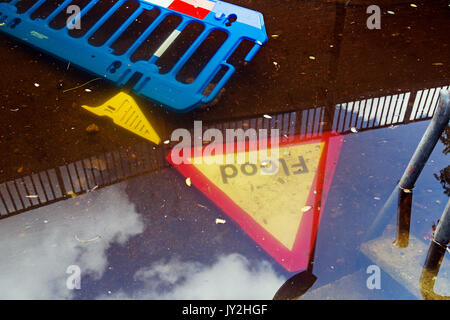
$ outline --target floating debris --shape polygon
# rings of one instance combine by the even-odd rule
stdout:
[[[74,236],[75,240],[78,240],[76,241],[86,243],[88,242],[92,242],[97,240],[100,239],[100,236],[98,235],[95,237],[91,239],[85,239],[87,240],[82,239],[79,239],[77,235]]]
[[[265,114],[264,117],[264,118],[268,119],[272,119],[273,118],[269,115]]]
[[[353,126],[350,130],[352,131],[350,132],[356,133],[359,131],[354,127]]]
[[[98,80],[100,80],[103,78],[97,78],[93,79],[81,85],[68,89],[64,90],[63,93],[65,93],[69,91],[75,90],[85,86],[90,83]]]
[[[170,140],[165,140],[163,143],[166,145],[168,145],[170,142]]]
[[[303,213],[304,212],[310,211],[309,210],[313,207],[309,206],[305,206],[301,209]]]
[[[310,61],[311,60],[315,60],[316,59],[315,56],[309,56]]]
[[[36,195],[26,195],[26,198],[37,198],[40,196]]]
[[[281,67],[278,62],[274,61],[273,62],[273,63],[277,71],[281,68]]]
[[[393,15],[396,13],[393,11],[388,10],[387,13]]]
[[[93,123],[94,124],[90,124],[86,129],[86,132],[91,134],[96,133],[97,133],[101,130],[100,129],[97,125]]]
[[[191,184],[191,179],[189,178],[186,179],[186,183],[190,188]]]
[[[67,192],[67,195],[71,196],[73,198],[77,197],[77,194],[72,191],[68,191],[70,192]]]
[[[431,64],[434,66],[441,66],[445,65],[441,62],[436,62]]]
[[[261,167],[267,168],[271,163],[271,161],[269,160],[263,160],[261,163]]]
[[[207,207],[201,204],[197,204],[198,207],[203,208],[209,210]]]
[[[41,85],[38,83],[34,83],[35,88],[36,87],[39,87]]]
[[[409,5],[414,8],[417,8],[417,5],[412,3]]]
[[[99,186],[97,185],[92,188],[87,190],[87,192],[91,192],[96,190],[96,188],[97,190]]]
[[[376,197],[375,195],[374,200],[381,200],[381,198],[377,196]]]
[[[226,220],[218,218],[215,220],[216,225],[217,224],[225,224],[226,222]]]

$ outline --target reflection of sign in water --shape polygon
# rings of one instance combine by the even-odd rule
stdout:
[[[234,219],[256,242],[290,272],[306,268],[314,245],[321,209],[323,208],[342,142],[341,136],[328,134],[312,140],[301,140],[297,137],[280,142],[277,159],[272,159],[269,165],[279,168],[274,175],[264,174],[263,170],[268,165],[267,161],[240,164],[236,163],[213,164],[191,157],[186,163],[177,166],[178,170],[185,176],[190,178],[192,183],[228,215]],[[250,159],[248,149],[244,154]]]

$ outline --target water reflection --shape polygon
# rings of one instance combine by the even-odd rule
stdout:
[[[125,222],[121,219],[135,221],[123,240],[128,239],[125,246],[118,245],[114,239],[121,228],[114,228],[107,244],[102,247],[104,253],[101,264],[104,269],[101,279],[89,275],[82,279],[83,290],[67,297],[86,298],[106,297],[141,298],[170,298],[174,297],[213,298],[241,297],[270,299],[286,280],[295,275],[282,268],[220,210],[192,187],[187,186],[184,179],[168,168],[164,160],[165,152],[154,158],[151,154],[156,150],[147,147],[147,153],[133,149],[108,156],[94,157],[68,165],[59,185],[73,192],[75,197],[35,210],[2,220],[0,228],[11,228],[11,233],[3,232],[5,246],[13,240],[12,234],[20,234],[29,219],[36,219],[44,226],[39,237],[51,237],[49,230],[58,212],[66,218],[78,217],[73,203],[80,202],[80,206],[99,206],[97,210],[90,208],[86,215],[96,217],[103,227],[112,224],[108,218],[117,219],[117,226]],[[401,273],[385,262],[391,258],[372,256],[372,246],[366,251],[374,260],[370,260],[357,249],[383,201],[389,194],[386,186],[395,184],[402,167],[408,160],[426,126],[427,122],[416,122],[403,126],[344,133],[345,141],[318,233],[313,269],[308,269],[317,279],[304,298],[331,296],[331,291],[326,295],[318,289],[339,280],[343,282],[336,298],[345,298],[348,292],[354,290],[362,298],[417,298],[388,278],[387,273],[403,284]],[[437,190],[433,173],[440,169],[431,162],[424,168],[422,185],[416,192],[412,207],[418,211],[411,223],[413,249],[418,253],[414,261],[423,260],[426,248],[422,240],[431,225],[444,210],[434,200],[442,200],[441,192],[429,194],[428,189]],[[374,262],[383,269],[381,292],[368,291],[365,285],[366,277],[365,268]],[[256,123],[269,127],[285,125],[284,129],[290,128],[283,115],[257,121],[247,120],[224,127],[251,126]],[[67,229],[62,229],[61,233],[74,234],[81,240],[90,240],[102,234],[102,229],[72,229],[70,218],[67,222]],[[70,257],[59,262],[58,275],[64,278],[66,265],[77,261],[77,245],[90,246],[96,242],[79,243],[75,238],[67,237],[74,242]],[[391,245],[395,235],[395,222],[384,225],[383,242],[372,245]],[[439,286],[448,282],[445,259],[436,282],[436,292],[445,293]],[[440,166],[446,160],[439,149],[439,154],[433,153],[431,160]],[[23,251],[32,244],[18,242],[17,247],[2,250]],[[127,185],[126,189],[109,191],[118,180]],[[51,188],[45,185],[40,174],[42,195],[50,195]],[[7,259],[5,267],[13,275],[15,262]],[[222,292],[213,291],[217,283],[228,289]],[[55,237],[49,245],[47,240],[40,240],[46,247],[59,242]],[[217,217],[228,221],[223,225],[214,224]],[[35,286],[46,286],[48,281],[60,281],[44,277],[46,283],[40,283]],[[107,183],[105,188],[92,189],[101,182]],[[93,166],[101,158],[109,167],[101,165]],[[52,208],[56,213],[47,216],[42,213]],[[55,253],[42,253],[42,257],[55,256]],[[384,155],[379,154],[379,144],[383,145]],[[396,205],[388,209],[394,217]],[[423,266],[419,265],[412,269],[419,273]],[[413,287],[418,291],[419,275]],[[86,171],[87,167],[96,171],[90,175]],[[180,270],[193,270],[189,274]],[[104,200],[111,204],[103,206]],[[92,270],[101,270],[93,265]],[[49,173],[48,182],[53,181]],[[153,161],[145,160],[148,155]],[[169,255],[177,258],[168,260]]]
[[[431,241],[422,271],[420,279],[420,290],[424,299],[431,300],[429,299],[438,300],[450,300],[450,295],[444,296],[437,293],[434,290],[435,285],[446,251],[450,251],[448,247],[450,240],[450,200],[449,200],[440,219],[438,226]]]
[[[139,284],[139,289],[132,292],[120,291],[110,295],[106,294],[98,297],[100,299],[173,299],[181,300],[188,299],[227,299],[231,300],[238,299],[270,299],[272,294],[284,280],[274,269],[268,261],[255,262],[250,260],[240,254],[232,253],[227,255],[220,255],[210,264],[205,264],[195,261],[182,261],[177,258],[163,259],[154,263],[150,266],[137,270],[133,277],[134,281]]]
[[[2,271],[0,278],[0,299],[70,299],[76,297],[76,291],[67,289],[66,284],[67,277],[66,270],[70,265],[76,265],[80,267],[84,277],[81,283],[82,289],[85,285],[85,277],[89,275],[93,279],[101,279],[108,267],[108,251],[113,244],[124,245],[132,237],[142,232],[144,227],[141,216],[136,213],[135,207],[126,197],[123,191],[125,185],[118,184],[108,188],[79,197],[37,209],[31,212],[4,220],[0,225],[0,267]]]
[[[445,168],[441,169],[439,173],[434,175],[436,179],[440,182],[444,190],[444,193],[450,196],[450,165]],[[441,141],[445,146],[443,150],[442,149],[443,154],[447,154],[446,155],[450,153],[450,126],[447,126],[444,133],[443,134],[440,139]]]
[[[213,278],[218,274],[226,274],[232,278],[240,279],[239,284],[233,284],[228,291],[218,293],[217,298],[271,298],[287,277],[286,290],[278,291],[276,298],[297,298],[308,291],[307,298],[324,296],[319,289],[326,283],[334,281],[336,277],[330,278],[329,271],[324,271],[322,266],[329,261],[329,249],[323,249],[324,233],[333,234],[335,227],[328,227],[330,216],[339,217],[346,210],[360,214],[360,210],[376,212],[373,207],[362,209],[360,202],[371,194],[370,187],[363,183],[362,188],[367,191],[346,198],[351,206],[343,207],[343,201],[335,202],[343,190],[354,192],[360,188],[355,181],[364,177],[362,181],[370,179],[363,171],[357,174],[348,168],[371,168],[383,177],[388,174],[379,169],[381,164],[348,159],[352,156],[363,157],[377,149],[380,142],[385,145],[398,133],[398,146],[404,144],[403,137],[408,136],[409,148],[414,148],[423,130],[411,127],[422,123],[409,120],[405,115],[395,118],[394,124],[411,123],[407,126],[392,127],[393,113],[371,108],[375,106],[383,106],[384,110],[398,110],[412,104],[403,98],[382,98],[393,104],[394,108],[384,108],[385,104],[376,104],[367,101],[344,104],[334,108],[333,128],[342,132],[346,141],[345,145],[353,145],[357,150],[347,148],[337,170],[338,178],[332,193],[331,204],[325,207],[325,222],[321,222],[321,228],[328,231],[319,231],[319,248],[315,251],[313,247],[305,270],[293,275],[274,265],[270,257],[260,252],[255,255],[253,246],[242,229],[236,237],[236,226],[229,221],[227,225],[228,230],[219,237],[213,234],[219,230],[212,229],[208,232],[215,240],[208,245],[207,238],[192,236],[200,231],[199,226],[210,218],[227,218],[210,202],[205,203],[200,195],[180,202],[180,197],[186,197],[186,186],[183,179],[178,184],[179,194],[171,195],[173,184],[163,187],[167,182],[179,179],[175,176],[154,180],[155,185],[150,185],[147,178],[138,182],[132,178],[154,175],[170,167],[164,159],[171,146],[152,147],[146,143],[115,151],[101,154],[29,176],[21,177],[0,185],[0,211],[4,217],[19,218],[10,216],[31,210],[35,217],[52,208],[59,208],[68,214],[73,214],[73,204],[94,201],[93,204],[109,201],[122,212],[131,210],[108,199],[109,186],[126,181],[133,188],[127,191],[132,202],[136,204],[138,213],[152,213],[151,219],[143,223],[149,231],[142,232],[142,226],[134,229],[127,238],[138,233],[144,239],[150,239],[155,230],[164,230],[168,234],[160,239],[159,243],[169,242],[171,251],[178,252],[178,258],[170,261],[165,258],[167,253],[149,251],[143,255],[139,264],[149,266],[144,268],[122,266],[117,270],[127,270],[128,277],[111,278],[110,271],[95,267],[88,267],[88,273],[106,275],[101,278],[90,275],[84,280],[92,290],[100,282],[115,283],[115,289],[91,294],[82,293],[55,295],[63,297],[114,298],[169,298],[188,297],[205,299],[214,297],[213,289],[200,283]],[[283,139],[291,142],[300,137],[307,140],[322,137],[324,132],[325,108],[317,108],[302,111],[207,125],[204,129],[217,128],[222,132],[237,128],[278,128]],[[336,250],[345,254],[335,260],[346,261],[346,273],[351,273],[368,262],[361,257],[355,260],[351,256],[360,239],[354,242],[345,236],[339,242],[345,249]],[[190,244],[188,249],[181,244],[172,245],[177,233],[206,248],[206,252],[215,252],[209,259],[202,253],[194,259],[188,258],[193,249]],[[372,250],[378,246],[390,244],[395,237],[384,234],[380,240],[389,240],[385,243],[372,242],[373,247],[366,247],[365,255],[387,270],[392,268]],[[365,218],[357,218],[353,226],[363,233],[374,215],[369,213]],[[59,279],[63,277],[62,266],[78,260],[77,254],[73,253],[70,257],[60,261]],[[262,284],[261,288],[253,286],[252,290],[236,292],[231,290],[243,284],[248,288],[254,281]],[[114,239],[103,247],[103,256],[114,247],[114,252],[123,250],[116,248]],[[137,285],[131,290],[124,290],[119,283],[130,281],[130,276]],[[226,239],[230,239],[240,245],[223,252]],[[418,222],[412,221],[413,249],[417,247],[417,233],[414,229]],[[407,212],[415,205],[409,194],[405,193]],[[402,292],[399,296],[411,298],[394,284],[390,283],[391,292]],[[77,235],[78,239],[94,239],[99,233],[93,232],[84,236]],[[384,151],[398,157],[399,149],[393,146]],[[366,151],[356,141],[363,135],[368,147]],[[364,273],[356,272],[355,276],[359,284],[364,284]],[[114,197],[119,202],[124,192],[122,188]],[[439,276],[445,279],[437,284],[447,283],[445,269]],[[38,290],[30,290],[30,297],[39,296]],[[407,161],[408,152],[404,152],[404,159],[398,158],[399,163]],[[135,240],[130,240],[132,248],[140,248]],[[154,201],[164,201],[158,205],[149,205],[149,200]],[[149,198],[154,188],[162,191]],[[391,176],[393,180],[399,172],[396,168]],[[44,277],[45,281],[62,281],[52,278]],[[109,252],[107,256],[108,261],[116,254]],[[180,272],[184,269],[193,270],[191,274]],[[188,222],[187,216],[192,214],[195,219]],[[385,271],[392,275],[397,280],[395,271]],[[14,264],[4,267],[12,272]],[[410,288],[417,291],[418,282]],[[45,296],[51,297],[53,293],[45,291]],[[421,106],[421,102],[416,99],[414,105]],[[109,208],[101,208],[102,212],[109,212]],[[172,228],[167,219],[172,216]],[[371,123],[365,127],[357,123]],[[436,280],[424,275],[423,279]],[[376,194],[375,198],[383,198],[381,194]],[[180,214],[179,210],[186,210],[186,214]],[[44,257],[55,253],[42,253]],[[96,200],[89,199],[98,193]],[[371,296],[361,293],[364,298]],[[71,248],[67,252],[79,250]],[[356,105],[369,107],[356,108]],[[344,220],[335,226],[349,221]],[[384,223],[381,228],[387,230]],[[93,207],[90,212],[97,212]],[[23,247],[30,245],[23,242]],[[313,268],[317,263],[320,268]],[[207,212],[199,214],[198,210]],[[415,259],[423,259],[420,255]],[[262,263],[262,267],[254,267]],[[199,210],[192,209],[193,205]],[[103,214],[94,214],[99,217]],[[155,212],[158,217],[155,221]]]

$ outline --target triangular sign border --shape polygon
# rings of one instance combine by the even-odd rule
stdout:
[[[292,250],[287,248],[271,234],[267,231],[242,209],[218,187],[214,184],[204,175],[187,159],[181,164],[174,164],[171,158],[173,149],[169,152],[167,159],[181,174],[190,179],[193,185],[198,189],[230,217],[259,245],[271,256],[288,271],[292,272],[306,269],[310,261],[313,257],[315,242],[321,215],[324,208],[342,145],[343,137],[335,133],[324,133],[319,136],[305,139],[298,136],[292,136],[288,138],[280,137],[279,146],[284,147],[315,143],[326,142],[321,157],[314,181],[306,204],[311,204],[312,209],[303,214]],[[321,180],[323,181],[321,191],[318,184]],[[191,155],[193,155],[195,148],[191,148]]]

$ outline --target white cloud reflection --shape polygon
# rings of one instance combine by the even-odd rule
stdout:
[[[237,299],[246,299],[250,300],[263,299],[272,299],[275,293],[286,280],[276,274],[269,262],[265,261],[253,263],[241,255],[235,253],[221,256],[211,265],[206,265],[195,262],[184,262],[174,258],[168,261],[163,260],[154,264],[150,267],[139,270],[135,275],[135,280],[142,283],[144,288],[131,295],[120,292],[108,297],[103,296],[99,298],[124,299],[160,299],[183,300],[188,299],[199,300],[210,299],[214,300]]]
[[[66,282],[69,275],[66,271],[69,265],[79,265],[83,276],[88,275],[95,279],[100,279],[108,266],[107,251],[113,243],[124,244],[131,237],[143,232],[144,225],[133,204],[129,202],[124,191],[124,184],[119,184],[6,219],[0,221],[0,299],[74,299],[74,291],[67,289]],[[217,257],[213,263],[207,264],[191,261],[181,261],[176,258],[164,259],[137,271],[134,276],[135,284],[139,289],[130,295],[122,291],[98,296],[97,299],[271,299],[275,293],[285,280],[276,273],[268,261],[250,261],[240,254],[234,253]],[[80,285],[83,290],[83,277]]]
[[[119,184],[102,190],[25,213],[0,221],[0,299],[69,299],[73,297],[73,291],[66,289],[66,270],[69,265],[79,265],[83,275],[89,274],[96,279],[101,277],[107,266],[106,252],[112,243],[124,244],[132,236],[140,233],[144,230],[144,226],[133,206],[126,197],[123,184]]]

